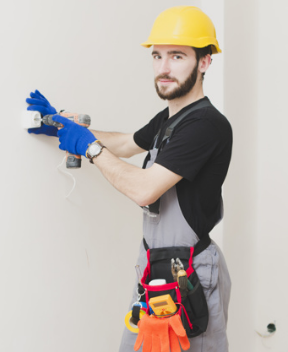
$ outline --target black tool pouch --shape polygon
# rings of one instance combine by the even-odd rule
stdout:
[[[192,324],[193,328],[191,330],[183,310],[181,316],[182,322],[185,329],[188,337],[195,337],[206,331],[208,324],[209,316],[207,304],[205,296],[196,271],[195,271],[189,276],[189,280],[193,286],[193,290],[188,291],[186,298],[181,302],[184,306]]]
[[[179,305],[178,313],[181,317],[183,325],[189,338],[195,337],[206,331],[208,323],[208,309],[205,296],[197,274],[193,267],[193,258],[207,248],[211,242],[210,238],[209,236],[198,242],[195,247],[169,247],[149,249],[147,242],[143,240],[147,253],[147,264],[141,281],[142,287],[145,291],[145,294],[141,300],[146,301],[147,305],[150,298],[161,295],[170,294],[175,303]],[[187,274],[188,279],[194,288],[187,291],[182,300],[178,283],[174,281],[171,270],[171,258],[179,258],[183,264]],[[152,286],[148,284],[152,280],[161,278],[166,280],[166,284],[157,286]]]

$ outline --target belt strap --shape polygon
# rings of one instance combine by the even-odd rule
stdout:
[[[194,248],[193,258],[199,254],[207,248],[211,243],[211,239],[209,235],[209,234],[205,235],[196,243],[196,244]],[[145,238],[143,236],[143,244],[146,251],[150,248],[149,247]]]

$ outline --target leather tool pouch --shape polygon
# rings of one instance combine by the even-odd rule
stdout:
[[[208,323],[208,309],[206,299],[203,290],[196,272],[193,268],[193,257],[203,251],[211,242],[210,237],[208,236],[203,240],[198,242],[195,247],[170,247],[149,249],[149,248],[144,238],[144,245],[147,251],[147,264],[141,282],[142,285],[139,284],[139,291],[144,288],[145,294],[142,299],[144,302],[146,298],[147,307],[150,298],[161,295],[170,294],[175,303],[179,305],[178,312],[181,316],[182,322],[188,337],[195,337],[206,331]],[[171,270],[171,258],[179,258],[183,264],[187,274],[188,279],[194,288],[188,291],[182,299],[178,283],[174,281]],[[154,279],[165,279],[167,284],[156,286],[152,286],[148,283]]]

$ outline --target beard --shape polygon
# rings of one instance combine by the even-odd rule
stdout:
[[[171,100],[185,96],[185,95],[191,91],[197,81],[198,65],[195,65],[195,66],[192,71],[192,72],[188,77],[183,83],[179,83],[179,82],[176,78],[172,78],[167,75],[160,75],[156,77],[154,81],[155,85],[156,91],[159,97],[164,100]],[[171,91],[166,92],[169,87],[163,87],[159,88],[157,81],[160,79],[167,79],[172,80],[177,83],[178,83],[178,87],[175,88]]]

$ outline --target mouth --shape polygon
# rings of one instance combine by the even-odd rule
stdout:
[[[168,84],[174,83],[176,81],[172,80],[164,79],[159,79],[158,82],[165,85]]]

